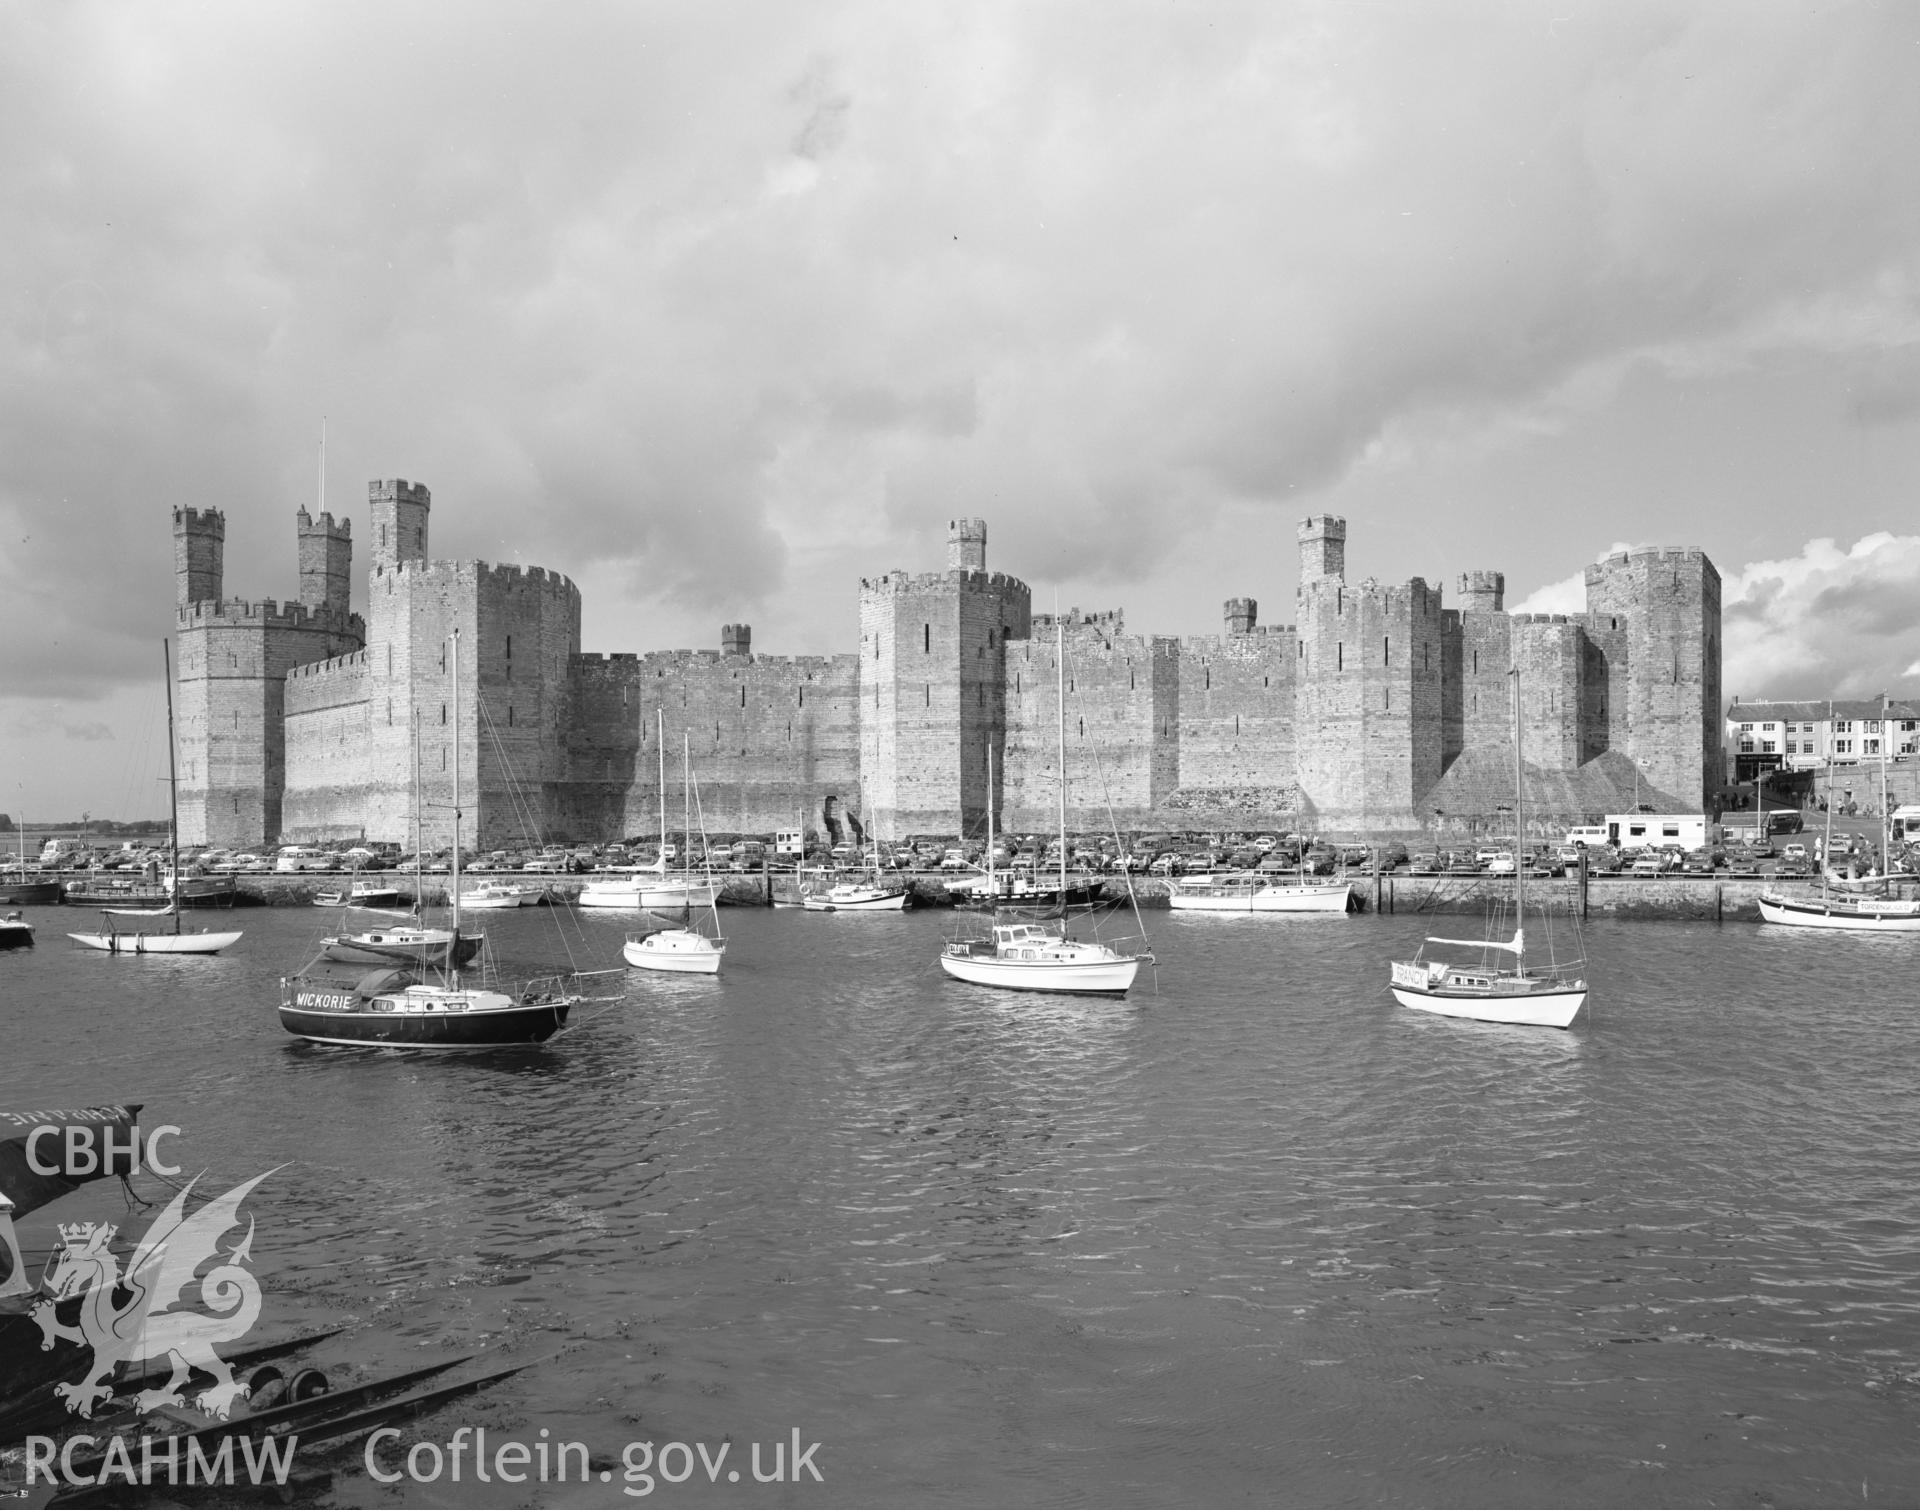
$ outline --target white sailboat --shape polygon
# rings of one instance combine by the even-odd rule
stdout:
[[[905,884],[883,879],[880,874],[877,839],[873,839],[871,820],[868,829],[870,848],[867,858],[868,871],[862,876],[842,876],[824,887],[805,889],[802,894],[802,905],[806,910],[825,912],[899,912],[905,908],[909,899]]]
[[[121,930],[113,921],[114,913],[108,910],[105,930],[97,933],[69,933],[68,937],[83,947],[116,954],[178,954],[211,955],[237,942],[244,935],[242,930],[184,932],[181,926],[180,908],[177,900],[166,910],[173,923],[172,931]],[[171,830],[169,838],[170,892],[176,899],[180,896],[178,837],[177,777],[171,685],[170,653],[167,642],[163,640],[163,670],[165,678],[168,734],[170,814]]]
[[[1822,847],[1822,882],[1818,896],[1765,890],[1757,900],[1762,922],[1792,927],[1886,933],[1920,933],[1920,898],[1893,895],[1889,890],[1887,832],[1883,826],[1879,875],[1852,882],[1836,879],[1832,869],[1832,799],[1829,791],[1825,837]],[[1883,693],[1881,727],[1881,808],[1883,815],[1891,811],[1887,799],[1887,702]],[[1830,701],[1828,727],[1832,727],[1833,711]],[[1876,890],[1852,889],[1865,883]]]
[[[693,926],[691,893],[685,907],[684,919],[681,925],[629,936],[623,947],[623,958],[631,967],[660,972],[718,974],[727,943],[720,935],[714,885],[709,869],[706,875],[706,905],[712,915],[713,934],[706,934]],[[683,730],[683,832],[691,838],[691,803],[690,738]],[[661,790],[664,796],[664,716],[657,708]],[[706,849],[704,828],[702,823],[703,858]]]
[[[669,875],[664,776],[664,748],[660,749],[660,835],[658,856],[653,866],[640,871],[601,877],[584,885],[576,901],[581,908],[674,911],[715,905],[718,891],[710,876],[698,880],[683,869],[681,875]],[[659,728],[663,735],[663,716]]]
[[[938,959],[947,975],[969,983],[1012,990],[1122,996],[1132,987],[1140,966],[1154,959],[1149,951],[1124,955],[1098,940],[1079,940],[1069,934],[1064,913],[1057,920],[995,915],[987,937],[964,937],[948,942]],[[1056,616],[1058,710],[1060,894],[1067,894],[1067,864],[1064,623]],[[989,782],[988,803],[991,809],[994,796]]]
[[[1394,961],[1391,968],[1391,993],[1403,1006],[1445,1016],[1512,1025],[1569,1027],[1586,1001],[1589,987],[1573,966],[1530,967],[1526,961],[1524,910],[1526,873],[1522,853],[1524,817],[1518,670],[1509,670],[1512,687],[1515,790],[1515,834],[1513,848],[1515,881],[1514,932],[1511,940],[1488,937],[1479,941],[1428,937],[1413,961]],[[1483,950],[1481,964],[1465,966],[1425,958],[1427,944]]]

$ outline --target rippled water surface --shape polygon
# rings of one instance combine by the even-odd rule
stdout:
[[[818,1441],[823,1487],[659,1485],[653,1502],[1044,1506],[1884,1505],[1920,1503],[1920,1129],[1913,1090],[1915,941],[1796,936],[1750,926],[1595,924],[1588,934],[1597,1018],[1566,1033],[1456,1023],[1401,1010],[1384,992],[1387,961],[1420,933],[1418,918],[1149,918],[1161,968],[1124,1004],[1003,995],[946,981],[933,960],[950,919],[729,911],[725,978],[613,977],[619,995],[542,1049],[441,1057],[298,1046],[277,1027],[274,984],[316,932],[312,913],[237,912],[246,939],[220,959],[119,958],[68,951],[60,932],[86,915],[40,909],[41,947],[0,959],[0,1109],[143,1100],[146,1124],[179,1123],[184,1161],[217,1189],[282,1164],[251,1200],[269,1330],[345,1323],[330,1365],[349,1375],[470,1351],[526,1372],[417,1430],[440,1439],[456,1424],[587,1441],[614,1469],[625,1441]],[[618,963],[619,924],[539,913],[487,919],[508,963]],[[613,1486],[411,1488],[407,1503],[604,1504],[623,1502]],[[96,1189],[26,1223],[30,1246],[86,1202],[118,1212],[118,1196]],[[333,1494],[345,1503],[390,1504],[348,1461]]]

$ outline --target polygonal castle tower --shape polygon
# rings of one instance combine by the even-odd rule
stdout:
[[[1442,594],[1419,577],[1395,588],[1368,579],[1356,586],[1345,581],[1346,522],[1330,516],[1315,516],[1299,526],[1300,574],[1297,603],[1298,667],[1295,698],[1297,781],[1316,811],[1362,828],[1409,826],[1419,796],[1441,776]]]
[[[181,843],[253,846],[280,832],[284,789],[284,693],[287,674],[292,668],[358,650],[364,639],[364,623],[348,608],[351,526],[323,512],[315,522],[303,508],[297,515],[299,594],[298,602],[230,600],[223,597],[225,517],[218,509],[173,509],[176,573],[175,730]]]
[[[949,521],[946,571],[912,576],[900,570],[861,581],[859,666],[860,768],[863,794],[876,832],[890,837],[974,831],[984,826],[989,805],[999,806],[988,782],[988,750],[1002,746],[1005,734],[1004,670],[1006,641],[1027,638],[1031,619],[1030,590],[1024,582],[986,569],[986,524],[977,518]]]

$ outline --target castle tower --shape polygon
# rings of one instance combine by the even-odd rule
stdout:
[[[1296,772],[1303,797],[1324,826],[1353,830],[1411,829],[1420,823],[1415,804],[1443,773],[1442,677],[1446,664],[1442,594],[1416,577],[1403,586],[1384,586],[1369,579],[1355,587],[1344,583],[1345,521],[1321,516],[1301,525],[1302,578],[1298,595],[1298,677],[1295,689]]]
[[[177,603],[182,606],[200,602],[219,602],[223,592],[224,515],[217,509],[199,510],[176,507],[173,511],[176,571]]]
[[[337,525],[330,513],[323,512],[316,523],[303,506],[297,513],[297,528],[300,594],[299,601],[308,608],[345,615],[349,608],[352,548],[350,520],[341,520]]]
[[[1702,812],[1713,812],[1713,795],[1719,785],[1721,721],[1721,579],[1711,561],[1698,549],[1653,549],[1617,553],[1585,569],[1588,616],[1595,630],[1625,631],[1626,752],[1660,791]]]
[[[728,624],[722,626],[721,643],[721,652],[723,656],[748,656],[751,652],[751,626],[744,624]]]
[[[1225,633],[1230,636],[1245,636],[1253,633],[1257,622],[1257,601],[1250,598],[1228,599],[1224,605]]]
[[[975,518],[950,521],[947,550],[947,570],[984,572],[986,568],[986,550],[987,532],[985,520]]]
[[[1311,516],[1298,527],[1301,585],[1324,579],[1337,581],[1344,578],[1345,548],[1347,532],[1346,521],[1338,516]]]
[[[862,795],[878,837],[895,838],[913,832],[952,833],[957,814],[964,834],[983,830],[992,795],[988,789],[988,750],[1004,753],[1006,641],[1026,639],[1032,623],[1027,585],[1003,574],[985,572],[985,521],[959,519],[950,524],[947,571],[911,576],[901,570],[862,582],[860,598],[860,736]],[[1000,786],[1003,760],[995,771],[994,784]]]
[[[403,562],[428,560],[427,532],[430,492],[426,486],[393,479],[369,483],[369,498],[372,530],[371,547],[371,566],[375,573]]]
[[[1503,612],[1504,594],[1504,574],[1498,571],[1481,570],[1460,574],[1457,585],[1459,610],[1470,612]]]

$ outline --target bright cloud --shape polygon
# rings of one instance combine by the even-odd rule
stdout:
[[[1910,695],[1920,671],[1920,537],[1875,532],[1844,548],[1830,538],[1812,540],[1793,558],[1753,563],[1723,584],[1725,636],[1724,686],[1744,699],[1872,696],[1882,691]]]

